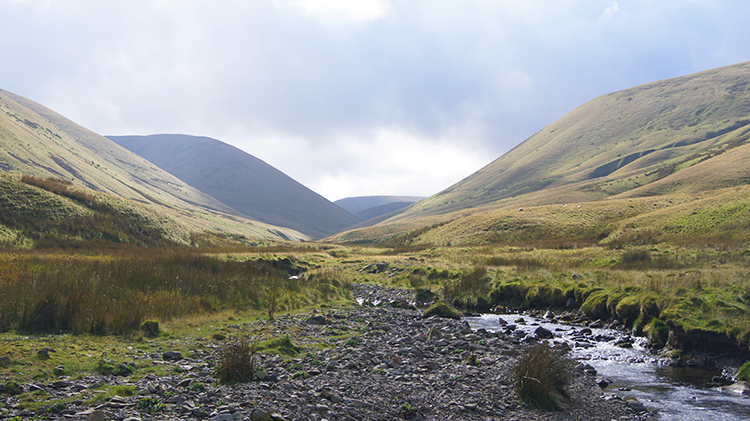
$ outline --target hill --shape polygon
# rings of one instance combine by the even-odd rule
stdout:
[[[722,188],[747,185],[750,180],[750,149],[747,144],[750,137],[750,63],[742,63],[691,75],[652,83],[598,97],[565,115],[496,160],[460,182],[365,231],[345,234],[335,239],[355,238],[359,241],[388,238],[428,225],[445,223],[477,212],[516,211],[522,207],[587,203],[628,198],[691,194]],[[492,226],[482,228],[491,231]]]
[[[321,238],[340,231],[358,222],[357,218],[263,161],[232,146],[212,138],[183,135],[162,134],[146,136],[108,136],[112,141],[141,156],[190,185],[230,206],[250,218],[270,224],[294,229],[315,238]]]
[[[396,211],[426,198],[425,197],[409,196],[360,196],[346,198],[335,201],[334,203],[342,208],[355,215],[361,221],[365,221]]]
[[[605,95],[588,102],[557,120],[478,172],[419,204],[410,213],[435,214],[475,207],[512,199],[519,203],[560,203],[597,200],[618,195],[636,196],[710,190],[714,188],[746,184],[750,179],[750,166],[726,165],[727,157],[714,159],[725,153],[747,156],[750,150],[742,148],[750,132],[750,62],[667,80],[660,81]]]
[[[103,201],[121,200],[133,202],[124,208],[144,208],[153,220],[163,219],[172,221],[167,225],[181,228],[170,231],[173,239],[182,242],[189,242],[189,235],[205,231],[258,238],[289,239],[305,239],[304,235],[289,229],[281,229],[241,217],[239,212],[198,190],[113,142],[80,126],[47,108],[27,99],[0,89],[0,170],[6,174],[3,183],[12,191],[18,187],[22,175],[43,179],[52,178],[57,179],[74,190],[86,190],[83,196],[91,196]],[[46,217],[55,212],[55,208],[34,209],[41,204],[32,200],[40,194],[33,193],[21,204],[4,201],[4,212],[11,212],[15,205],[37,211]],[[63,201],[72,200],[64,197]]]

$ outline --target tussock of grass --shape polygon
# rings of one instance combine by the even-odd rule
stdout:
[[[255,354],[257,350],[256,344],[247,338],[227,342],[220,350],[217,364],[216,373],[219,381],[226,384],[250,382],[254,379],[256,365],[255,360]]]
[[[567,387],[571,380],[571,372],[573,368],[573,363],[561,349],[554,348],[543,342],[526,348],[519,358],[515,371],[515,381],[516,391],[521,401],[533,408],[548,409],[557,409],[561,404],[561,399],[567,397]]]

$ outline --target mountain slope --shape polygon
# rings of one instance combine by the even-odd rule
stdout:
[[[416,205],[398,217],[402,219],[424,215],[435,215],[497,203],[539,204],[597,200],[618,195],[639,195],[708,190],[720,186],[742,185],[750,181],[750,166],[728,166],[716,157],[730,151],[745,156],[749,148],[742,148],[750,135],[750,62],[647,84],[596,98],[565,115],[473,175]]]
[[[44,178],[56,178],[93,191],[116,196],[123,199],[136,201],[158,213],[163,212],[163,217],[180,220],[179,224],[190,226],[183,232],[194,232],[205,230],[255,237],[301,239],[307,238],[300,233],[251,221],[241,217],[239,212],[208,195],[186,184],[177,178],[111,141],[78,125],[43,106],[7,91],[0,91],[0,170],[11,174],[26,175]],[[179,241],[187,241],[184,235]]]
[[[338,200],[334,203],[356,216],[360,221],[364,221],[393,212],[424,199],[426,197],[408,196],[361,196],[359,197],[351,197]]]
[[[192,186],[208,194],[251,218],[270,224],[292,228],[315,238],[321,238],[342,230],[358,222],[355,216],[324,198],[263,161],[232,146],[211,138],[182,135],[163,134],[147,136],[107,136],[113,141],[152,162]]]
[[[598,97],[563,116],[501,157],[455,185],[372,226],[336,236],[331,240],[364,242],[381,241],[424,227],[456,221],[452,226],[473,226],[462,234],[468,238],[497,231],[501,223],[490,222],[493,212],[515,212],[535,206],[575,204],[643,197],[691,194],[750,184],[750,62],[656,82]],[[466,217],[472,214],[489,216],[475,218],[479,224],[469,224]]]

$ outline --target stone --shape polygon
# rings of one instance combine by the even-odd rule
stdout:
[[[743,381],[739,381],[735,383],[727,386],[723,386],[719,389],[725,391],[742,395],[746,395],[750,394],[750,383]]]
[[[541,339],[549,339],[553,337],[554,336],[552,332],[545,328],[541,326],[539,326],[534,332],[537,337]]]
[[[250,417],[251,421],[272,421],[271,414],[260,409],[256,408],[252,412]]]
[[[316,325],[323,325],[327,324],[327,320],[325,316],[321,315],[316,315],[308,318],[306,321],[307,324]]]
[[[596,383],[599,387],[603,389],[607,387],[612,383],[611,380],[600,377],[596,379]]]
[[[636,412],[646,412],[647,410],[645,406],[635,398],[632,398],[626,401],[627,406]]]
[[[89,414],[87,418],[87,421],[104,421],[107,419],[106,414],[104,411],[100,410],[95,410]]]
[[[4,356],[0,357],[0,366],[5,366],[10,365],[11,361],[9,357],[7,356]]]
[[[222,413],[214,416],[210,418],[210,421],[234,421],[233,417],[231,413]]]
[[[181,381],[177,384],[177,387],[186,388],[191,384],[193,380],[189,378],[188,378]]]
[[[69,387],[73,386],[73,384],[72,382],[64,381],[56,381],[51,384],[52,387],[59,390],[60,389],[68,388]]]
[[[183,359],[181,352],[177,351],[167,351],[162,354],[162,356],[163,360],[168,361],[178,361]]]

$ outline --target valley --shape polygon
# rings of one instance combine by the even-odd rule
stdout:
[[[561,390],[545,391],[541,404],[523,394],[522,360],[537,346],[548,347],[553,364],[558,351],[540,335],[471,329],[453,313],[546,315],[581,330],[608,327],[641,342],[644,352],[671,366],[718,370],[727,383],[750,380],[750,325],[750,118],[749,63],[743,63],[684,77],[654,82],[599,97],[570,112],[482,169],[431,197],[370,196],[331,202],[258,159],[216,139],[183,135],[99,136],[31,100],[0,90],[0,389],[1,419],[171,419],[407,419],[653,419],[660,414],[602,390],[578,363]],[[246,370],[242,378],[222,377]]]

